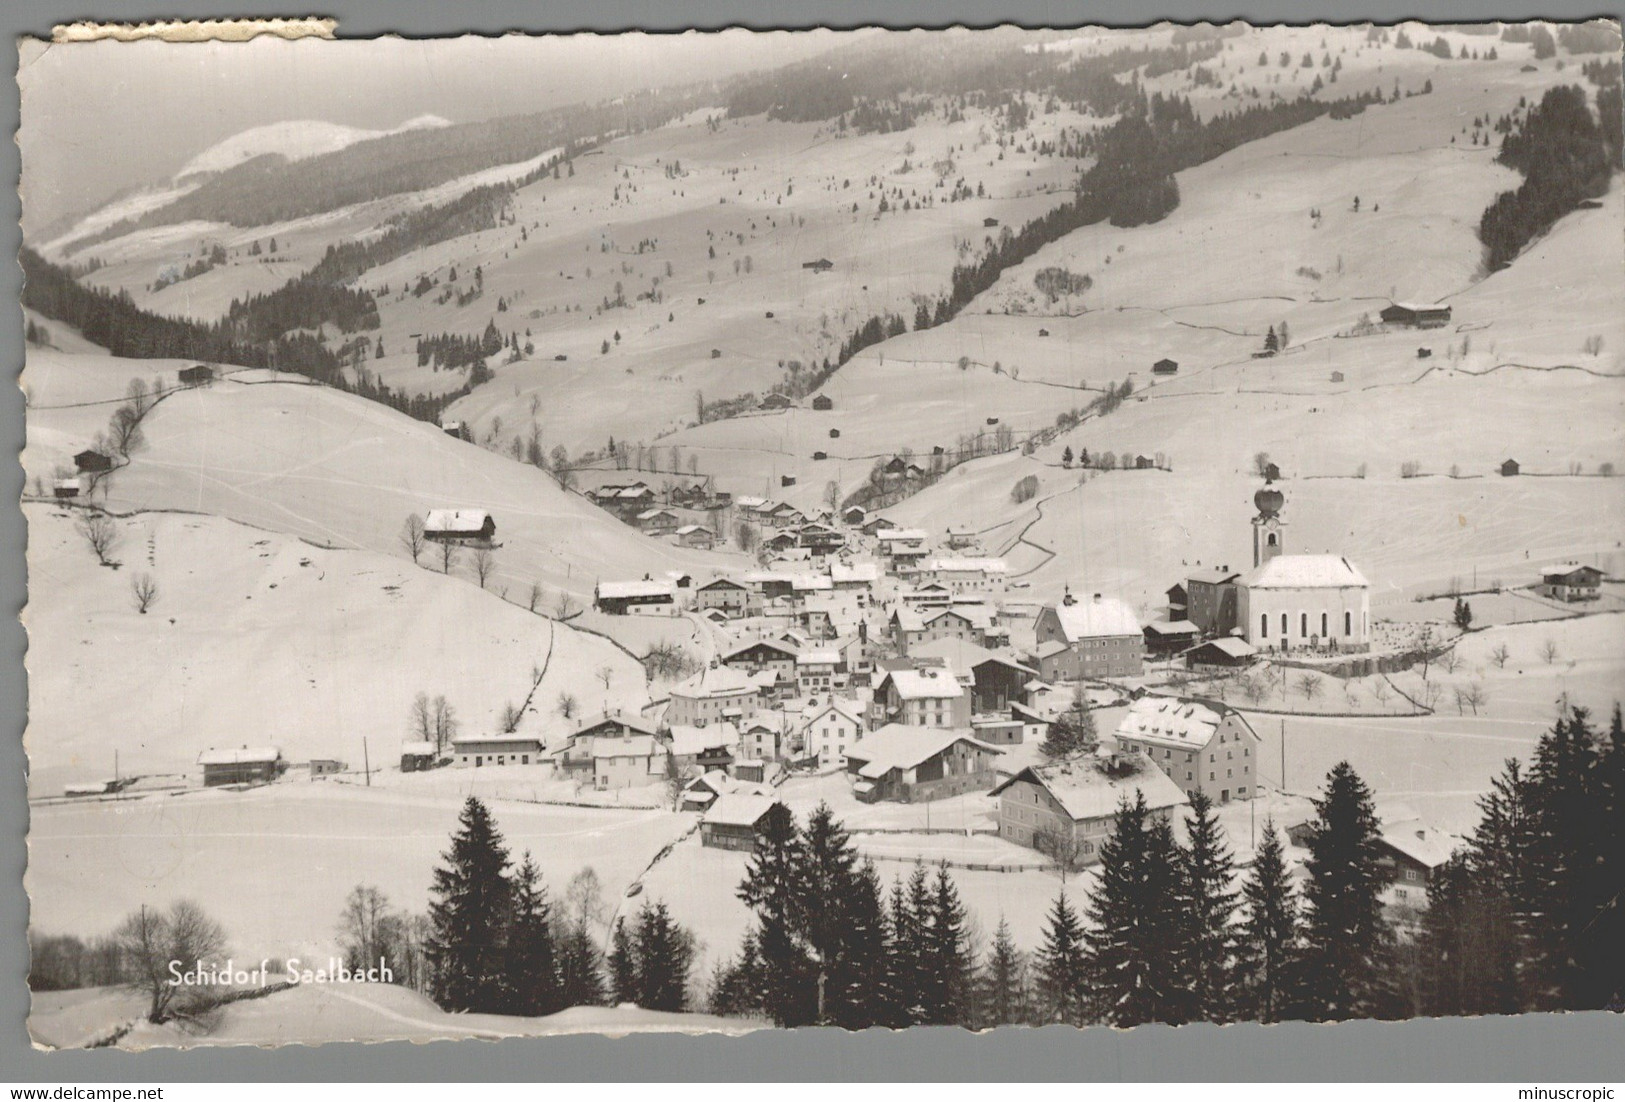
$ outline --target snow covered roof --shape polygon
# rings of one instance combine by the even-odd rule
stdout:
[[[198,764],[205,765],[262,764],[273,763],[281,759],[281,750],[275,746],[223,748],[205,750],[199,755]]]
[[[648,580],[637,580],[633,581],[622,581],[600,582],[596,588],[599,598],[624,598],[657,597],[673,598],[671,587],[665,583]]]
[[[923,541],[928,538],[928,533],[920,529],[884,529],[877,531],[875,538],[882,543],[898,541]]]
[[[992,575],[1002,575],[1009,571],[1005,559],[996,558],[938,557],[927,560],[922,566],[922,570],[940,572],[976,572]]]
[[[722,796],[703,813],[702,822],[714,825],[725,825],[745,827],[754,827],[778,801],[771,796],[736,792],[731,792]]]
[[[1270,559],[1250,572],[1240,583],[1251,589],[1326,588],[1368,587],[1370,582],[1344,557],[1327,554],[1310,555],[1280,555]]]
[[[811,727],[826,715],[832,712],[839,716],[862,727],[861,712],[861,706],[856,701],[840,700],[832,700],[823,707],[811,712],[803,721],[803,728]]]
[[[645,757],[655,754],[659,749],[658,741],[651,735],[636,735],[628,737],[594,739],[592,755],[595,760],[625,757]]]
[[[641,733],[652,735],[656,733],[656,726],[646,718],[636,715],[629,715],[619,711],[594,713],[579,720],[572,736],[583,734],[595,728],[609,724],[616,724]]]
[[[1044,787],[1074,821],[1085,821],[1115,816],[1123,800],[1134,801],[1136,791],[1143,793],[1147,809],[1157,811],[1181,806],[1189,803],[1185,793],[1157,767],[1147,762],[1142,762],[1137,772],[1123,777],[1114,778],[1101,771],[1093,758],[1025,768],[993,788],[989,794],[996,796],[1018,781],[1025,780]]]
[[[1140,635],[1141,629],[1136,615],[1127,603],[1115,597],[1098,597],[1087,599],[1079,599],[1070,604],[1063,601],[1049,607],[1056,613],[1062,633],[1070,643],[1086,638]]]
[[[671,752],[681,756],[696,755],[710,749],[733,749],[738,747],[740,740],[739,730],[731,723],[724,722],[704,727],[685,725],[674,725],[670,728]]]
[[[890,671],[882,678],[882,683],[888,680],[894,685],[900,698],[905,700],[953,698],[963,695],[964,690],[951,669],[945,665],[913,669]]]
[[[836,584],[871,583],[877,582],[879,578],[879,565],[871,562],[862,562],[849,565],[837,562],[830,566],[830,578]]]
[[[943,658],[953,669],[969,671],[988,662],[997,662],[1007,667],[1035,677],[1037,672],[1010,656],[1000,654],[966,640],[948,637],[910,646],[910,657],[932,657]]]
[[[723,655],[721,661],[725,663],[758,647],[764,647],[778,652],[788,658],[793,658],[797,653],[797,648],[789,642],[782,639],[757,639],[741,643]]]
[[[821,648],[804,652],[798,655],[796,659],[797,665],[837,665],[843,660],[839,650],[832,648]]]
[[[1227,636],[1212,640],[1202,646],[1212,647],[1231,657],[1237,658],[1250,657],[1258,653],[1257,649],[1241,637]]]
[[[1134,702],[1120,721],[1116,734],[1119,740],[1127,738],[1161,746],[1193,750],[1203,748],[1211,741],[1229,710],[1200,701],[1187,699],[1147,696]],[[1231,712],[1239,723],[1251,730],[1239,713]]]
[[[1600,570],[1587,564],[1572,561],[1545,565],[1540,568],[1540,572],[1543,577],[1566,576],[1581,570],[1591,570],[1601,574]]]
[[[1448,861],[1458,844],[1458,839],[1427,824],[1418,817],[1399,821],[1384,821],[1378,829],[1381,841],[1400,853],[1429,869],[1434,869]]]
[[[1191,635],[1199,634],[1200,629],[1188,621],[1182,620],[1174,621],[1158,621],[1147,624],[1145,630],[1164,636]]]
[[[429,532],[476,532],[481,530],[490,519],[490,515],[487,511],[454,509],[434,509],[428,511],[424,524],[425,530]]]
[[[950,606],[926,611],[920,614],[924,624],[928,625],[947,615],[955,615],[965,620],[973,626],[985,630],[994,626],[995,615],[993,610],[984,605],[972,603],[956,603]]]
[[[432,741],[423,740],[401,742],[400,751],[402,755],[421,756],[434,756],[437,752],[436,744]]]
[[[859,775],[871,779],[883,777],[894,768],[913,768],[959,742],[964,741],[996,754],[1003,754],[1001,749],[977,739],[965,729],[889,724],[860,738],[847,752],[847,760],[863,763]]]
[[[1240,577],[1241,572],[1229,569],[1228,566],[1221,566],[1196,570],[1191,572],[1187,576],[1187,582],[1199,582],[1211,584],[1222,584]]]
[[[1039,659],[1048,658],[1058,654],[1067,652],[1071,649],[1068,644],[1060,640],[1053,640],[1038,647],[1034,655]]]
[[[695,524],[687,524],[681,526],[676,529],[676,534],[681,535],[688,535],[703,532],[707,534],[713,534],[709,528],[703,525]]]
[[[636,519],[641,520],[649,520],[663,515],[673,517],[675,520],[676,515],[669,510],[661,508],[652,508],[639,513]]]
[[[469,734],[454,736],[451,740],[452,748],[457,748],[478,745],[512,746],[533,745],[539,749],[542,744],[538,736],[514,733],[505,734]]]
[[[728,577],[719,577],[698,587],[701,591],[719,587],[744,589],[745,587],[743,583]],[[683,529],[678,529],[679,534],[683,533]]]
[[[746,674],[726,666],[707,667],[669,690],[672,697],[694,698],[745,695],[754,694],[758,689]]]
[[[1448,304],[1440,303],[1405,302],[1394,301],[1392,305],[1408,311],[1421,313],[1426,312],[1448,311],[1452,308]]]
[[[792,577],[792,590],[799,592],[807,592],[833,589],[833,582],[830,577],[812,574],[798,574]]]
[[[755,509],[768,503],[766,499],[761,497],[741,495],[734,498],[733,503],[738,507],[745,509]]]

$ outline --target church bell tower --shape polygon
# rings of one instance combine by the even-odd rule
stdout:
[[[1280,517],[1280,511],[1284,503],[1284,495],[1267,480],[1266,485],[1255,494],[1254,501],[1259,513],[1252,519],[1254,567],[1259,566],[1283,552],[1284,540],[1284,523]]]

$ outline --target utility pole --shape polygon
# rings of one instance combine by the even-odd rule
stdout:
[[[1286,764],[1286,746],[1284,716],[1280,721],[1280,748],[1281,770],[1281,786],[1283,794],[1287,792]]]
[[[367,740],[363,737],[364,765],[364,769],[366,781],[366,786],[370,788],[370,758],[368,752]]]

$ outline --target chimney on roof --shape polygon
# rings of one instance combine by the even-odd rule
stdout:
[[[1097,592],[1093,594],[1093,601],[1097,603],[1101,601],[1103,595]]]

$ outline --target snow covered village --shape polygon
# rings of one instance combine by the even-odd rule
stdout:
[[[49,143],[97,46],[43,55],[23,74],[24,251],[29,792],[33,1040],[46,1048],[186,1046],[779,1028],[1315,1021],[1601,1009],[1625,997],[1621,691],[1625,670],[1625,231],[1618,24],[1502,24],[710,34],[686,46],[618,38],[428,41],[252,42],[268,68],[323,88],[366,63],[373,93],[323,115],[255,102],[105,179],[77,179]],[[161,69],[161,47],[127,63],[156,102],[210,98],[213,78]],[[499,97],[462,90],[483,71],[520,74]],[[553,65],[583,74],[569,87],[533,75]]]

